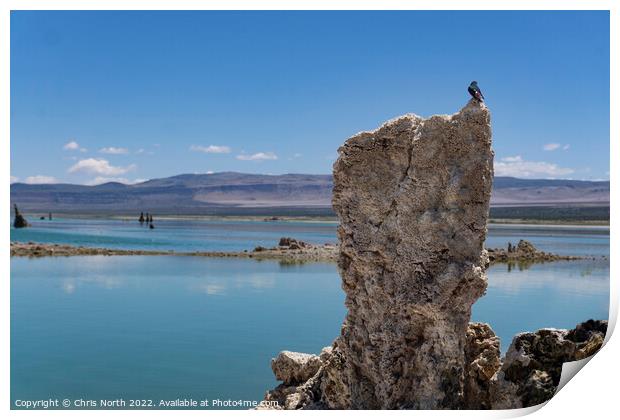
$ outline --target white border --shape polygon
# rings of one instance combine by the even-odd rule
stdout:
[[[203,1],[199,0],[90,0],[86,1],[64,0],[5,0],[0,3],[0,124],[3,149],[0,160],[5,182],[0,184],[4,198],[0,220],[5,220],[0,229],[5,240],[2,252],[3,287],[2,292],[2,315],[3,343],[0,349],[3,363],[0,398],[2,408],[10,417],[30,419],[40,416],[50,418],[134,418],[144,416],[150,418],[178,417],[195,418],[215,417],[220,418],[288,416],[298,418],[318,415],[327,418],[369,418],[376,413],[351,411],[297,412],[282,413],[267,411],[250,412],[230,411],[207,412],[201,411],[93,411],[86,413],[79,411],[10,411],[9,372],[10,284],[9,220],[10,187],[6,181],[10,176],[10,106],[10,60],[10,10],[183,10],[285,9],[296,10],[405,10],[409,9],[430,10],[610,10],[611,22],[611,76],[610,117],[618,116],[618,69],[618,44],[619,8],[616,1],[550,0],[477,0],[411,1],[393,0],[374,1],[302,0],[298,1],[258,0]],[[618,406],[615,387],[620,370],[619,366],[620,344],[608,334],[606,345],[578,375],[576,379],[569,382],[541,411],[538,407],[524,410],[475,412],[417,411],[382,412],[381,416],[405,418],[509,418],[533,412],[530,418],[542,418],[548,416],[567,418],[607,418]],[[620,156],[618,120],[610,118],[611,138],[610,151],[611,207],[616,208],[618,197],[617,181],[620,169],[614,165]],[[611,271],[610,331],[615,327],[618,310],[618,290],[616,278],[618,263],[615,258],[618,248],[618,240],[615,234],[616,223],[611,219]]]

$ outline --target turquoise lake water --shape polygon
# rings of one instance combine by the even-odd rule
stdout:
[[[269,362],[281,349],[317,353],[337,336],[345,313],[344,298],[335,264],[325,263],[286,265],[273,261],[170,256],[84,256],[35,259],[11,258],[11,399],[134,399],[173,400],[177,398],[261,400],[265,390],[276,385]],[[523,268],[495,265],[490,268],[488,293],[473,306],[473,320],[489,322],[501,339],[503,352],[517,332],[547,327],[568,328],[589,318],[607,319],[609,300],[609,260],[599,259],[537,264]],[[318,243],[335,242],[335,224],[323,223],[273,222],[158,222],[154,232],[122,221],[67,220],[34,223],[33,228],[11,232],[11,239],[137,249],[216,250],[248,250],[259,244],[271,246],[281,236],[290,236]],[[545,250],[575,255],[609,255],[609,230],[605,228],[584,228],[491,226],[487,246],[495,247],[524,238]]]
[[[211,251],[215,250],[236,251],[250,250],[257,246],[274,246],[282,236],[290,236],[316,244],[336,243],[336,222],[260,221],[182,220],[155,220],[156,228],[151,230],[135,221],[100,219],[72,219],[56,218],[51,221],[40,221],[30,216],[29,221],[33,226],[28,229],[11,229],[11,241],[27,241],[125,249],[147,249],[189,251]],[[508,241],[515,243],[520,239],[530,240],[538,247],[550,252],[575,255],[609,255],[609,227],[576,227],[521,225],[490,225],[487,243],[487,247],[506,247]]]

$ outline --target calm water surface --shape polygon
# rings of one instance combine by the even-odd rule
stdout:
[[[68,398],[72,399],[131,398],[163,399],[192,398],[261,400],[265,390],[277,384],[269,367],[269,359],[283,349],[317,353],[338,335],[345,311],[339,277],[334,264],[283,265],[277,262],[166,256],[154,257],[141,256],[119,257],[91,256],[62,258],[11,258],[11,399]],[[489,322],[501,339],[503,352],[516,332],[546,327],[569,328],[588,318],[607,319],[609,298],[609,260],[600,259],[539,264],[526,268],[497,265],[490,267],[488,293],[473,306],[473,320]],[[121,221],[58,220],[11,233],[11,239],[104,246],[175,249],[247,249],[259,244],[271,245],[281,236],[291,236],[318,243],[335,241],[335,224],[323,223],[264,222],[192,222],[191,228],[183,221],[160,222],[152,232]],[[501,246],[525,237],[544,250],[581,255],[609,255],[609,229],[499,226],[491,228],[487,246]]]
[[[42,221],[29,217],[33,227],[26,229],[11,229],[11,241],[28,241],[125,249],[147,249],[189,251],[212,251],[216,250],[231,251],[251,250],[256,246],[274,246],[281,236],[290,236],[316,244],[336,243],[336,222],[262,221],[182,220],[155,220],[156,228],[151,230],[135,221],[102,219],[70,219],[56,218],[51,221]],[[509,241],[516,243],[520,239],[527,239],[545,251],[575,255],[609,255],[609,227],[583,227],[516,225],[490,225],[487,243],[487,247],[505,247]]]

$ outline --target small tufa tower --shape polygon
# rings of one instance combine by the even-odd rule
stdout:
[[[24,228],[29,226],[28,222],[27,221],[24,217],[19,211],[16,204],[14,204],[14,209],[15,215],[13,224],[14,228]]]

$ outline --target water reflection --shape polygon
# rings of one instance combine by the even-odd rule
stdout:
[[[204,281],[200,280],[190,281],[186,281],[188,290],[193,292],[204,293],[208,295],[227,295],[229,292],[240,293],[245,289],[250,288],[256,290],[271,289],[276,287],[276,279],[268,275],[255,273],[251,273],[247,275],[240,275],[235,277],[229,281],[225,279]]]
[[[14,258],[11,262],[11,393],[14,398],[29,399],[47,398],[51,392],[69,398],[117,398],[124,395],[140,398],[174,399],[180,396],[199,399],[204,397],[260,400],[265,390],[276,385],[268,361],[284,347],[316,354],[337,335],[344,315],[343,297],[334,264],[309,264],[305,266],[280,266],[277,262],[183,257],[131,257],[85,257],[28,259]]]
[[[181,392],[188,397],[203,398],[205,393],[229,398],[260,399],[265,389],[275,384],[268,360],[283,349],[317,353],[338,335],[345,313],[344,298],[336,265],[331,263],[281,264],[276,261],[216,259],[195,257],[149,256],[112,257],[92,256],[86,257],[28,259],[12,258],[11,266],[11,397],[33,399],[48,398],[50,390],[68,397],[117,398],[117,394],[169,399]],[[609,300],[609,260],[583,260],[519,266],[494,265],[488,270],[489,282],[487,293],[473,307],[472,319],[489,323],[500,338],[503,352],[516,333],[546,327],[569,328],[589,318],[607,319]]]
[[[193,291],[197,291],[209,295],[225,295],[226,288],[223,284],[211,283],[205,283],[207,284],[193,285],[193,287],[189,287],[189,290]]]
[[[519,294],[522,290],[545,289],[557,294],[586,295],[596,296],[609,291],[609,267],[606,260],[579,260],[577,261],[565,261],[536,264],[528,264],[518,265],[519,271],[515,274],[509,264],[498,264],[491,266],[488,271],[489,283],[489,292],[498,289],[504,294],[510,293],[515,295]]]
[[[83,277],[71,277],[56,279],[60,282],[60,287],[66,294],[73,294],[81,287],[87,284],[97,286],[107,290],[116,289],[122,287],[124,282],[122,278],[110,277],[103,275],[86,275]]]

